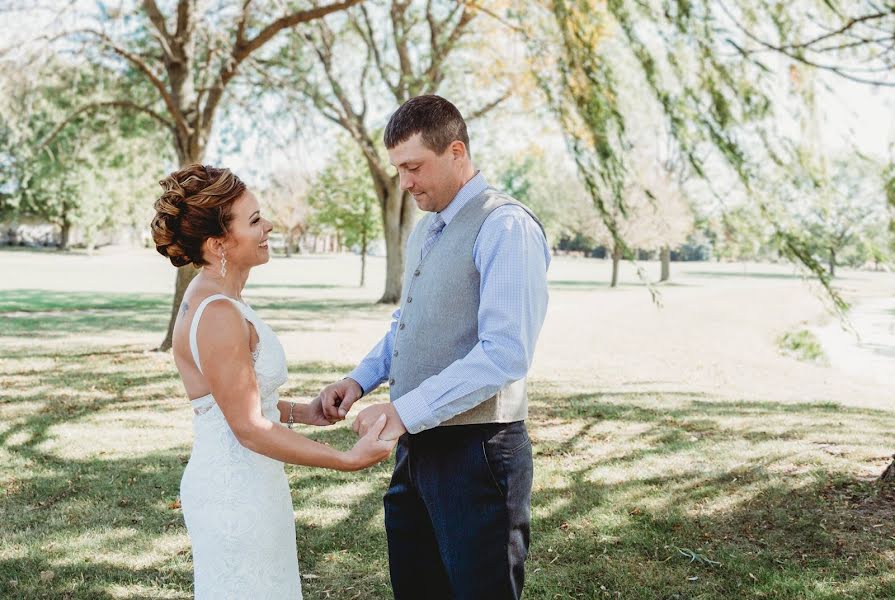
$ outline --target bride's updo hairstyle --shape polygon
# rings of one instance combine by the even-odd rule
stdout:
[[[235,175],[228,170],[197,164],[192,164],[171,174],[159,182],[164,192],[154,203],[156,213],[151,222],[152,235],[158,252],[169,259],[174,266],[178,267],[191,263],[197,267],[209,264],[202,256],[202,246],[206,239],[225,235],[232,217],[231,210],[233,203],[246,189],[245,184]]]

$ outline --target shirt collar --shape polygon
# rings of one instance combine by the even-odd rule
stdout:
[[[447,226],[450,222],[470,200],[478,195],[488,187],[487,182],[479,170],[457,193],[449,205],[439,213]]]

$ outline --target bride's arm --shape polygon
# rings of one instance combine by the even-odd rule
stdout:
[[[283,400],[279,400],[277,406],[280,417],[279,422],[283,424],[289,424],[290,410],[293,418],[293,423],[304,423],[300,418],[303,412],[301,404]]]
[[[202,360],[204,376],[219,407],[238,441],[246,448],[274,459],[293,464],[322,467],[340,470],[357,470],[384,460],[389,455],[394,443],[378,441],[378,435],[363,437],[349,452],[343,452],[309,439],[267,419],[261,412],[259,393],[249,346],[249,331],[247,323],[237,309],[229,303],[218,302],[207,306],[205,316],[199,324],[197,339],[200,357],[212,357]]]
[[[289,423],[290,410],[292,413],[293,423],[322,426],[334,424],[322,417],[322,411],[318,410],[314,411],[311,404],[281,400],[278,403],[278,409],[280,416],[280,423],[285,424]]]

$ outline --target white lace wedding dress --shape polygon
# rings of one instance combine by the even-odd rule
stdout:
[[[183,514],[192,544],[196,600],[250,599],[293,600],[302,597],[297,558],[292,501],[283,463],[248,450],[237,440],[211,394],[192,400],[194,439],[192,453],[182,478],[180,491]],[[249,306],[223,295],[208,296],[198,307],[191,323],[189,338],[193,358],[201,373],[201,365],[196,342],[196,333],[202,313],[209,302],[221,299],[232,302],[255,328],[259,341],[253,356],[263,415],[274,422],[279,422],[277,388],[287,381],[287,369],[284,351],[275,334]],[[206,363],[215,359],[205,356]]]

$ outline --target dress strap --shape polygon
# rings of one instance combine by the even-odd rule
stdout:
[[[223,294],[213,294],[204,299],[198,307],[190,325],[189,340],[192,356],[197,369],[202,373],[198,350],[197,337],[198,326],[200,318],[205,308],[210,302],[221,299],[229,300],[238,306],[239,302]],[[241,308],[239,313],[242,313]]]

